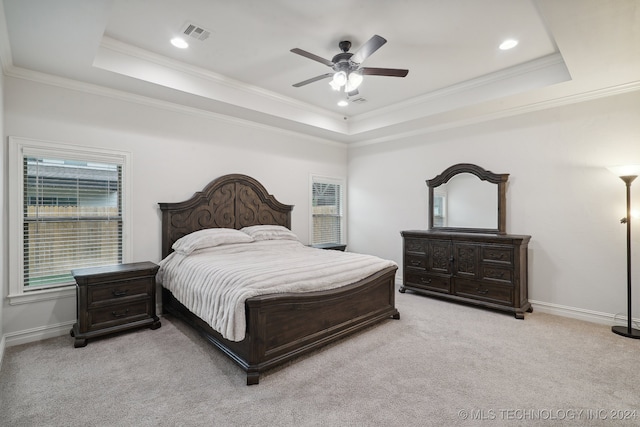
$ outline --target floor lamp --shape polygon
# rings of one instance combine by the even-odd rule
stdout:
[[[631,209],[630,192],[631,184],[640,174],[640,165],[630,165],[624,166],[610,167],[609,170],[619,176],[626,183],[626,217],[622,218],[621,223],[626,223],[627,229],[627,318],[627,326],[612,326],[612,332],[630,338],[640,339],[640,330],[632,328],[632,304],[631,293],[632,289],[631,268]]]

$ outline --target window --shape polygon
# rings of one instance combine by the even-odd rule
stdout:
[[[11,137],[10,142],[10,241],[14,250],[10,251],[10,267],[14,269],[11,275],[10,297],[23,296],[67,288],[75,283],[70,270],[78,268],[125,263],[127,253],[125,241],[126,209],[126,182],[128,162],[128,154],[102,150],[94,150],[38,141],[25,140]]]
[[[311,205],[312,215],[312,231],[311,244],[336,243],[342,244],[346,243],[345,217],[344,210],[345,202],[344,187],[345,189],[344,180],[318,176],[311,176],[311,187],[312,201]]]

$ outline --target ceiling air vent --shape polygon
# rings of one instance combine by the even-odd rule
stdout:
[[[206,40],[210,35],[211,31],[205,29],[192,23],[187,23],[183,28],[182,33],[192,38],[202,41]]]
[[[350,102],[352,103],[359,104],[365,103],[368,101],[365,98],[361,97],[354,99]]]

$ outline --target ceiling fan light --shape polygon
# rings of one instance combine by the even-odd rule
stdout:
[[[341,87],[340,85],[336,84],[334,80],[331,80],[329,83],[329,84],[334,91],[340,91]]]
[[[359,87],[363,80],[363,75],[357,72],[353,72],[349,74],[345,88],[346,92],[351,92],[355,90]]]
[[[345,72],[343,71],[339,71],[334,74],[332,81],[334,83],[339,87],[343,86],[346,84],[347,80],[347,76]]]

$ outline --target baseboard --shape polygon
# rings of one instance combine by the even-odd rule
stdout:
[[[5,334],[2,338],[4,344],[8,347],[42,340],[69,334],[72,326],[75,321],[69,321],[53,325],[49,325]]]
[[[626,325],[627,317],[623,315],[614,314],[601,312],[556,304],[541,301],[529,300],[533,307],[535,313],[537,311],[544,313],[582,320],[590,322],[612,326],[613,325]],[[640,323],[640,319],[634,318],[631,320],[635,323]]]
[[[567,306],[535,300],[529,300],[535,312],[551,314],[563,317],[571,318],[609,326],[618,325],[627,326],[627,316],[618,314],[607,313]],[[402,279],[396,276],[396,288],[399,289],[402,285]],[[632,318],[634,325],[640,325],[640,318]]]
[[[4,335],[3,335],[1,336],[0,337],[0,368],[1,370],[6,344],[6,340]]]

